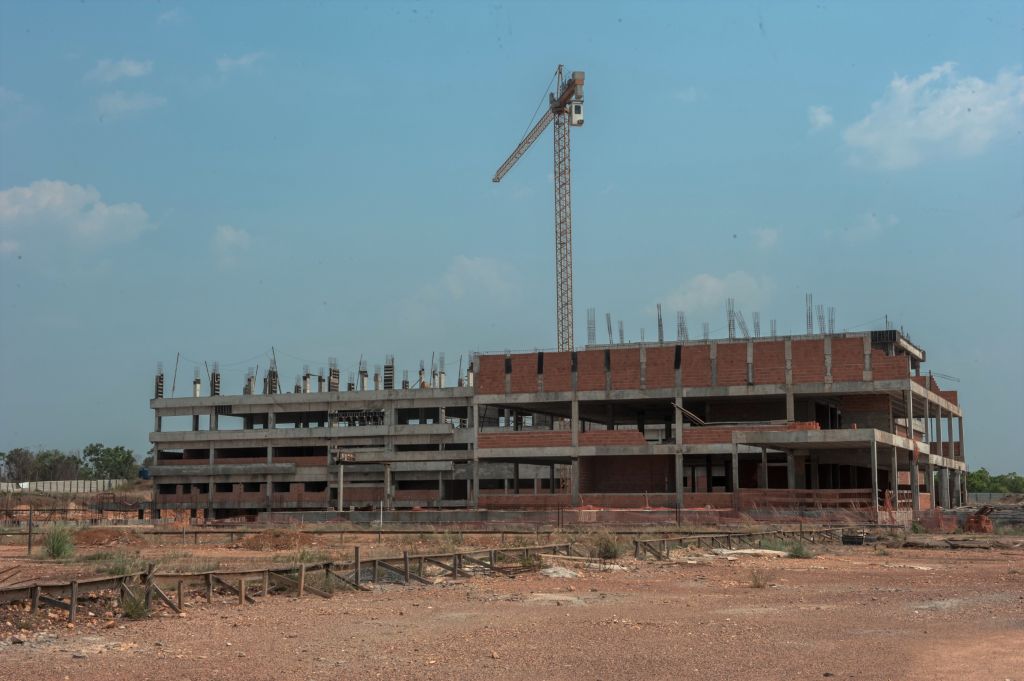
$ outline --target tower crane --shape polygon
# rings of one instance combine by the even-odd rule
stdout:
[[[584,71],[573,71],[568,79],[564,78],[564,66],[558,65],[554,79],[554,91],[548,93],[548,109],[499,168],[492,179],[495,183],[499,182],[528,150],[550,124],[554,122],[555,256],[556,282],[556,316],[558,351],[573,350],[573,293],[570,140],[570,128],[583,126],[583,97]]]

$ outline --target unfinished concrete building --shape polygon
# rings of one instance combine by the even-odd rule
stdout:
[[[959,504],[966,489],[963,417],[956,392],[940,389],[932,375],[921,371],[926,353],[897,330],[782,337],[586,346],[581,351],[478,354],[454,387],[446,387],[443,371],[395,386],[393,358],[374,373],[372,385],[364,363],[344,387],[333,362],[327,378],[304,373],[291,392],[282,392],[273,366],[258,392],[255,374],[247,377],[242,394],[222,395],[216,368],[204,396],[197,374],[191,397],[163,397],[163,372],[157,374],[154,400],[154,509],[188,509],[217,519],[266,511],[385,509],[717,508],[743,510],[795,506],[907,512]]]

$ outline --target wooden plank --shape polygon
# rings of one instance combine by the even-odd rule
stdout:
[[[60,608],[70,612],[70,604],[62,600],[53,598],[43,593],[39,593],[39,601],[47,606]]]
[[[433,582],[413,574],[409,573],[407,578],[405,569],[400,569],[391,565],[385,561],[382,560],[377,562],[380,567],[406,579],[408,584],[408,579],[413,579],[423,584],[430,585],[435,584]]]
[[[182,611],[180,607],[172,601],[162,589],[161,590],[155,582],[150,585],[155,595],[169,607],[177,613]],[[179,580],[179,586],[181,583]]]
[[[238,587],[232,585],[216,575],[211,575],[211,580],[230,592],[238,595],[240,592]],[[255,600],[247,595],[245,596],[246,601],[254,604]]]
[[[299,580],[293,579],[281,573],[273,571],[268,572],[270,578],[275,581],[294,588],[298,590],[300,586],[303,586],[306,591],[325,598],[332,598],[332,594],[314,587],[307,585],[301,585]],[[303,575],[300,570],[300,577]]]
[[[458,574],[459,570],[455,564],[455,559],[453,555],[453,565],[450,566],[440,561],[430,557],[424,556],[423,555],[422,560],[428,563],[444,569],[446,572],[451,573],[454,569]],[[473,576],[465,571],[461,571],[462,575],[468,577]]]
[[[463,559],[468,562],[486,568],[491,571],[508,576],[508,571],[504,570],[468,554],[463,556]],[[537,554],[540,555],[547,555],[545,554]]]

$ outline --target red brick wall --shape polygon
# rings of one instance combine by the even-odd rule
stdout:
[[[855,424],[859,428],[876,428],[884,430],[889,429],[889,412],[890,396],[883,394],[873,394],[871,395],[844,395],[839,397],[839,404],[842,414],[844,428],[852,428]]]
[[[722,386],[737,385],[746,385],[746,355],[747,343],[718,343],[717,348],[717,384]]]
[[[758,384],[785,384],[785,345],[783,341],[775,341],[773,342],[756,342],[753,346],[754,382]]]
[[[765,424],[745,426],[741,425],[696,427],[684,428],[682,440],[684,444],[722,444],[731,442],[731,436],[734,431],[739,432],[787,431],[800,430],[819,430],[820,426],[815,422],[795,422],[786,424]]]
[[[907,378],[910,374],[910,368],[909,357],[905,355],[899,355],[890,357],[885,355],[882,351],[876,349],[872,349],[872,368],[874,380],[886,380]]]
[[[605,380],[604,355],[604,350],[580,351],[577,356],[578,366],[577,387],[579,391],[604,390],[606,386]]]
[[[675,346],[649,347],[646,352],[646,387],[654,389],[659,388],[671,388],[675,386],[675,371],[674,366]]]
[[[538,494],[488,494],[481,492],[479,499],[479,506],[486,509],[503,508],[546,508],[569,507],[571,503],[571,496],[567,493],[559,493],[553,494],[546,492]]]
[[[537,391],[537,353],[527,353],[525,354],[515,354],[511,356],[512,369],[511,380],[511,392],[516,393],[528,392],[532,393]]]
[[[616,390],[625,389],[640,389],[640,348],[612,349],[611,358],[612,388]]]
[[[833,338],[832,343],[832,378],[836,381],[859,381],[863,379],[864,361],[864,342],[862,338]]]
[[[544,391],[571,391],[571,353],[567,352],[544,353]]]
[[[476,383],[477,392],[481,394],[501,394],[505,392],[504,371],[504,356],[496,355],[480,355],[479,360],[479,366],[477,370]]]
[[[824,381],[824,340],[793,340],[792,345],[792,357],[793,379],[794,384]]]
[[[643,434],[636,430],[597,430],[580,433],[579,442],[580,446],[609,446],[620,445],[633,446],[646,444]]]
[[[702,387],[711,386],[710,345],[697,345],[695,346],[684,346],[682,356],[682,382],[685,387]]]
[[[571,433],[567,431],[515,431],[506,433],[481,433],[478,437],[478,447],[482,449],[515,448],[566,447],[571,445]]]
[[[710,415],[714,421],[753,421],[784,420],[786,416],[785,401],[780,399],[764,400],[731,399],[712,403]]]

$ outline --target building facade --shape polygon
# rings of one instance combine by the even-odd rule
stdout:
[[[960,504],[966,489],[963,416],[956,391],[943,390],[922,367],[926,353],[896,330],[826,335],[592,346],[580,351],[477,354],[455,387],[445,387],[443,374],[395,387],[393,361],[370,382],[365,370],[343,390],[334,367],[326,379],[305,374],[291,393],[279,392],[276,371],[269,371],[259,393],[252,375],[240,395],[221,395],[217,372],[213,372],[205,395],[197,377],[191,397],[163,397],[163,373],[157,375],[153,401],[154,509],[188,509],[214,518],[256,514],[262,511],[437,508],[524,509],[592,506],[606,508],[750,508],[800,506],[917,511]]]

